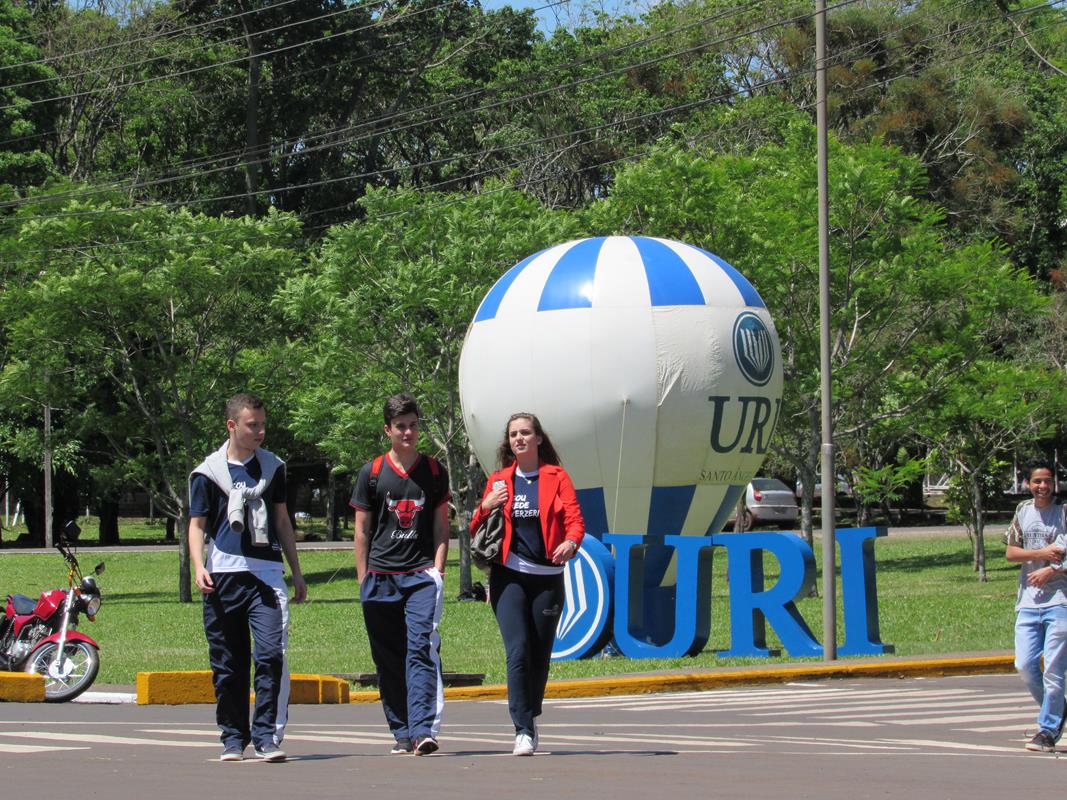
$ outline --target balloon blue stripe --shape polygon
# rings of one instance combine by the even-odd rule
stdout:
[[[582,513],[586,533],[600,540],[608,530],[604,492],[603,488],[591,488],[589,489],[577,489],[576,493]]]
[[[701,290],[689,267],[677,254],[674,250],[657,240],[644,237],[632,237],[644,264],[652,306],[695,305],[705,305],[705,299]]]
[[[707,530],[706,535],[720,532],[746,489],[746,485],[730,485],[727,490],[722,501]]]
[[[592,306],[592,290],[599,252],[605,240],[603,236],[579,241],[562,256],[553,268],[543,288],[537,311],[545,311],[578,308],[587,308]]]
[[[652,486],[647,529],[647,533],[653,535],[674,535],[681,534],[695,491],[695,485],[685,485],[681,486]]]
[[[759,294],[749,281],[737,270],[727,262],[712,253],[691,245],[685,245],[703,254],[714,261],[734,284],[748,306],[760,307],[765,308],[765,304]]]
[[[528,257],[511,268],[497,281],[487,294],[475,315],[474,322],[481,321],[494,318],[504,297],[511,285],[526,266],[546,250],[542,250]]]

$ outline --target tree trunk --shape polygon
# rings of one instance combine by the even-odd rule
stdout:
[[[338,509],[339,505],[338,490],[336,476],[329,464],[328,468],[327,491],[327,506],[326,510],[328,537],[329,541],[339,541],[340,528],[338,520]]]
[[[175,542],[175,518],[167,516],[166,521],[166,526],[165,541],[170,542]]]
[[[183,510],[180,523],[179,554],[179,601],[185,603],[192,602],[189,544],[189,517],[187,508]]]
[[[987,582],[988,578],[986,568],[984,541],[984,505],[980,486],[977,478],[972,485],[972,500],[974,531],[975,531],[974,542],[975,567],[978,574],[979,582]]]
[[[100,501],[99,512],[99,541],[101,545],[118,545],[120,541],[118,521],[119,517],[119,508],[118,503],[112,500]]]

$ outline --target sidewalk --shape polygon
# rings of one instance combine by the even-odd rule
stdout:
[[[923,677],[1010,673],[1014,671],[1013,656],[1010,651],[985,652],[920,656],[887,656],[843,659],[831,662],[819,661],[801,661],[771,666],[720,667],[624,673],[613,676],[549,681],[545,697],[562,698],[649,694],[663,692],[699,691],[728,687],[760,685],[806,680]],[[445,688],[445,698],[449,700],[506,700],[506,686],[502,684]],[[94,685],[80,702],[135,702],[136,688],[128,685]],[[378,702],[377,691],[352,691],[352,703]]]

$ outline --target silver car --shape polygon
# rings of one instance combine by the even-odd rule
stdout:
[[[735,524],[734,529],[740,531],[755,530],[773,525],[777,525],[788,529],[794,527],[799,518],[799,509],[793,491],[781,481],[773,478],[755,478],[746,488],[742,520],[740,526]]]

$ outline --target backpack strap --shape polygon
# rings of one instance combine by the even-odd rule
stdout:
[[[427,460],[433,478],[434,490],[436,495],[435,502],[439,501],[443,497],[447,494],[448,488],[443,479],[443,471],[438,460],[429,456],[424,456]]]
[[[372,462],[368,483],[369,500],[372,506],[376,505],[377,499],[376,493],[378,480],[386,454],[377,456]],[[436,500],[447,493],[447,487],[442,480],[443,471],[440,464],[435,458],[423,455],[427,462],[433,478]]]
[[[381,472],[385,454],[377,456],[372,462],[368,483],[368,488],[369,500],[372,508],[376,506],[377,500],[376,492],[379,476]]]

